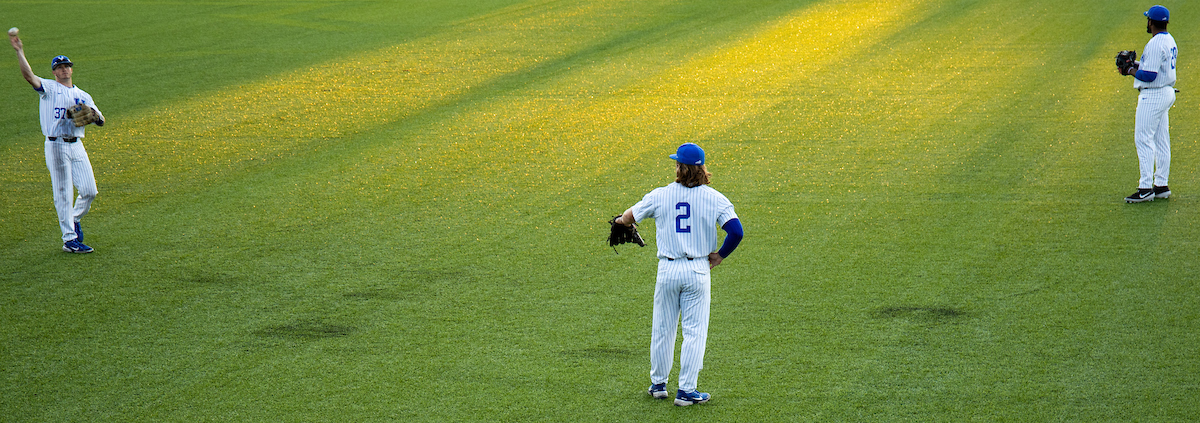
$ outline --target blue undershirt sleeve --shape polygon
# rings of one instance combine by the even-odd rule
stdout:
[[[1134,75],[1135,78],[1144,82],[1151,82],[1155,80],[1157,76],[1157,72],[1146,71],[1142,70],[1138,70]]]
[[[718,253],[723,258],[728,257],[737,247],[743,237],[743,228],[738,219],[733,219],[725,223],[722,228],[728,233]]]

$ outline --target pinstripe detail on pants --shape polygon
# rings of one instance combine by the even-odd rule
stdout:
[[[75,239],[74,223],[88,213],[91,204],[97,194],[97,189],[91,164],[84,147],[82,140],[70,143],[60,141],[45,140],[45,155],[47,167],[51,176],[54,203],[64,242]],[[78,197],[71,201],[77,189]]]
[[[677,331],[682,320],[683,340],[680,353],[679,389],[689,392],[696,389],[698,384],[698,375],[703,366],[709,320],[711,274],[706,257],[692,260],[659,260],[652,323],[651,350],[651,379],[653,383],[666,383],[674,363],[673,355]]]
[[[1164,88],[1144,89],[1140,92],[1135,119],[1135,144],[1139,162],[1140,175],[1138,188],[1149,188],[1168,185],[1171,155],[1170,148],[1169,121],[1169,111],[1176,99],[1174,88],[1169,86]]]

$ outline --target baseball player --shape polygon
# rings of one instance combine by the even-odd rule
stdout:
[[[1122,69],[1121,74],[1135,76],[1134,86],[1139,92],[1135,121],[1135,144],[1139,161],[1140,177],[1137,191],[1125,199],[1127,203],[1151,201],[1157,198],[1168,198],[1171,194],[1168,184],[1170,161],[1169,111],[1177,97],[1175,92],[1177,48],[1175,40],[1167,31],[1169,9],[1157,4],[1144,13],[1147,18],[1147,32],[1153,35],[1146,45],[1140,60],[1131,67]]]
[[[653,190],[616,219],[615,223],[628,226],[647,218],[655,218],[658,265],[652,322],[650,387],[647,393],[656,398],[667,398],[666,382],[674,361],[675,336],[682,317],[683,341],[680,354],[679,385],[674,405],[683,406],[707,402],[711,394],[698,392],[698,375],[703,365],[709,319],[711,271],[733,252],[743,238],[743,229],[731,203],[725,196],[707,185],[711,176],[705,165],[705,153],[697,144],[685,143],[670,158],[676,161],[676,179],[674,183]],[[723,228],[728,235],[719,251],[715,252],[718,236],[717,227]]]
[[[88,108],[95,117],[94,123],[102,126],[105,122],[90,95],[72,83],[73,64],[67,56],[55,56],[50,65],[54,79],[39,78],[33,72],[25,56],[21,40],[15,35],[10,35],[10,41],[16,52],[22,75],[40,96],[39,106],[41,127],[45,140],[45,159],[51,178],[54,202],[62,234],[63,250],[72,253],[90,253],[94,249],[84,244],[80,220],[90,210],[90,206],[97,193],[92,166],[83,145],[84,126],[76,126],[77,122],[69,112],[73,110],[84,110],[80,106]],[[78,197],[72,202],[73,191],[78,189]]]

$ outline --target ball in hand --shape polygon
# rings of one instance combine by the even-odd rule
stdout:
[[[8,30],[8,35],[12,37],[16,37],[17,36],[19,31],[18,28],[14,27]]]

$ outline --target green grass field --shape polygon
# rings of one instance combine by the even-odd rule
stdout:
[[[20,27],[28,57],[42,78],[56,53],[72,57],[77,85],[91,93],[111,124],[89,128],[86,143],[101,192],[83,223],[93,255],[62,253],[37,120],[37,98],[22,79],[11,49],[0,60],[0,421],[729,421],[1188,421],[1200,414],[1200,201],[1197,93],[1200,7],[1183,1],[1168,4],[1180,51],[1179,96],[1172,113],[1174,198],[1125,205],[1138,180],[1132,131],[1137,91],[1113,69],[1116,51],[1143,48],[1146,3],[1124,1],[942,0],[448,1],[205,1],[31,2],[0,0],[0,25]],[[681,408],[648,397],[649,329],[656,261],[654,247],[606,247],[607,220],[674,176],[668,155],[683,141],[704,146],[716,187],[733,201],[747,231],[741,247],[714,272],[712,320],[701,389],[714,395],[710,404]],[[81,46],[70,29],[85,32],[94,44]],[[654,240],[653,222],[643,222],[642,235]],[[47,18],[55,10],[72,11],[70,19]]]

